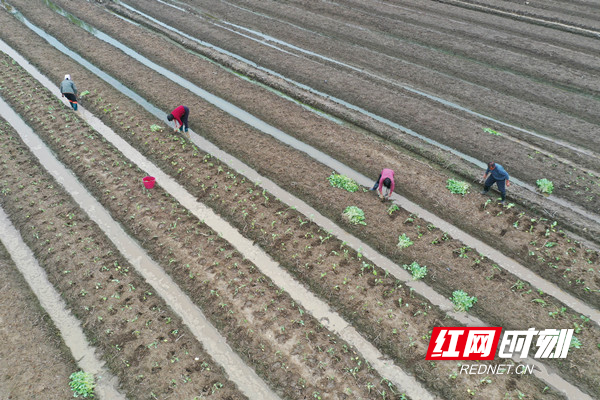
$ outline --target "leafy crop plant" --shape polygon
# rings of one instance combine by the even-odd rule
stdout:
[[[448,179],[447,182],[447,188],[454,194],[459,194],[463,195],[467,194],[470,187],[470,186],[467,182],[455,180],[453,179]]]
[[[470,296],[465,292],[461,290],[456,290],[458,291],[454,291],[451,299],[454,305],[455,311],[462,311],[466,312],[477,302],[477,298],[473,296]]]
[[[414,262],[413,262],[409,265],[403,265],[403,269],[410,271],[412,276],[414,280],[418,280],[424,278],[427,274],[427,267],[425,266],[420,266],[416,261]]]
[[[367,225],[365,221],[364,211],[361,209],[355,206],[349,206],[343,211],[343,216],[352,223],[354,224]]]
[[[408,236],[404,233],[401,235],[400,235],[398,240],[397,247],[401,248],[406,248],[412,245],[413,243]]]
[[[551,194],[553,191],[554,187],[553,183],[549,180],[545,178],[536,181],[538,188],[539,189],[541,193]]]
[[[95,385],[94,378],[92,374],[80,371],[74,373],[70,375],[70,381],[69,385],[74,393],[74,397],[94,398],[94,391]]]
[[[350,192],[355,192],[359,190],[359,185],[352,179],[346,176],[334,173],[328,177],[328,179],[331,185],[335,187],[344,189]]]
[[[497,136],[502,136],[502,134],[501,133],[494,130],[490,128],[483,128],[483,131],[490,134]]]

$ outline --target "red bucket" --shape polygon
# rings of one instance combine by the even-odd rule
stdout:
[[[147,176],[143,178],[143,183],[145,187],[145,188],[150,189],[154,187],[155,183],[155,178],[150,176]]]

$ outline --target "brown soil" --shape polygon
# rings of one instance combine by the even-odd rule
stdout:
[[[269,110],[268,122],[277,124],[286,132],[296,132],[303,141],[326,148],[351,166],[368,175],[377,176],[381,164],[401,172],[397,182],[398,192],[437,212],[443,209],[444,216],[528,266],[547,279],[586,300],[599,305],[597,274],[589,271],[589,260],[593,261],[595,256],[582,250],[574,260],[550,260],[546,256],[543,263],[528,256],[541,250],[531,237],[530,226],[517,224],[526,233],[513,228],[518,212],[492,213],[480,207],[485,200],[473,193],[464,199],[450,194],[445,188],[447,176],[395,149],[364,135],[325,121],[312,118],[305,110],[264,91],[259,91],[262,107],[252,108],[253,112],[264,115],[264,110]],[[89,54],[89,58],[123,82],[127,82],[145,97],[167,109],[178,101],[198,110],[200,121],[192,119],[192,127],[201,132],[222,148],[240,158],[293,193],[313,203],[322,197],[323,189],[311,182],[327,183],[322,178],[329,170],[301,155],[298,163],[290,166],[289,149],[272,138],[261,135],[193,97],[187,98],[185,93],[175,94],[171,82],[143,67],[144,74],[137,73],[130,67],[131,61],[125,57],[117,58],[103,42],[91,41],[106,51]],[[193,57],[183,62],[173,63],[162,45],[156,45],[155,58],[194,81],[196,76],[209,78],[202,82],[230,97],[235,94],[237,103],[251,105],[256,103],[256,87],[233,78],[218,68],[208,64],[200,64]],[[148,43],[148,50],[157,42],[138,30],[131,30],[129,24],[110,18],[103,13],[94,13],[94,19],[98,25],[106,20],[105,30],[121,35],[126,42]],[[559,254],[565,254],[574,245],[566,240],[552,239],[561,245],[552,248]],[[332,207],[332,201],[321,201],[329,209],[320,211],[329,216],[339,218],[339,207]],[[85,85],[98,91],[106,84],[96,81]],[[522,215],[525,221],[536,218],[536,224],[543,221],[540,216]],[[182,65],[194,65],[192,77]],[[566,274],[557,274],[555,269],[569,269]],[[38,21],[47,29],[53,29],[46,22]],[[83,36],[78,42],[84,52]],[[112,127],[117,130],[124,130],[121,125]],[[554,228],[558,233],[563,223]],[[57,79],[62,76],[61,71],[56,72]],[[122,112],[134,113],[126,110],[120,105]],[[99,98],[92,95],[90,102]],[[184,53],[179,60],[186,60]],[[56,25],[61,18],[56,16]],[[274,115],[283,117],[274,120]],[[81,6],[79,12],[85,11]]]
[[[183,324],[123,258],[95,224],[90,221],[59,184],[49,176],[30,153],[12,128],[2,121],[3,128],[0,134],[2,158],[2,194],[0,204],[17,228],[47,274],[50,281],[62,295],[74,315],[81,321],[84,331],[114,374],[118,376],[124,392],[131,398],[151,398],[153,394],[165,398],[174,395],[179,398],[190,398],[199,394],[206,396],[215,395],[219,398],[240,399],[244,398]],[[63,106],[55,100],[48,103],[40,102],[36,114],[52,121],[52,103],[58,108]],[[39,365],[25,358],[16,362],[21,370],[30,369],[40,373]],[[90,134],[86,127],[70,119],[73,129]],[[7,320],[15,312],[11,307],[3,308],[2,320]],[[14,328],[19,332],[29,326],[25,324]],[[36,384],[33,391],[38,392],[44,388]],[[54,125],[52,131],[59,130],[60,126]],[[18,383],[22,377],[17,377],[13,383]]]
[[[79,369],[60,337],[60,333],[54,326],[49,317],[41,308],[38,301],[21,275],[4,247],[0,244],[0,307],[0,340],[2,344],[0,348],[0,399],[32,399],[36,398],[65,399],[73,396],[69,386],[69,376]]]
[[[158,188],[149,193],[139,189],[145,173],[131,164],[113,147],[101,140],[81,121],[65,109],[60,102],[6,59],[3,77],[7,81],[21,80],[21,89],[4,87],[2,95],[12,103],[28,93],[36,92],[29,109],[19,108],[23,115],[64,159],[101,201],[124,222],[131,232],[164,267],[228,339],[233,348],[286,398],[305,398],[321,391],[329,393],[330,398],[346,398],[350,392],[364,398],[375,398],[368,393],[380,393],[390,388],[349,345],[327,330],[247,261],[231,246]],[[119,260],[102,234],[81,215],[62,190],[39,190],[59,186],[42,173],[13,131],[8,129],[3,137],[6,159],[2,191],[7,194],[1,201],[20,229],[31,233],[28,243],[53,275],[53,283],[69,296],[93,341],[97,341],[112,369],[122,379],[129,395],[135,398],[142,398],[152,392],[165,398],[172,394],[183,397],[197,393],[241,397],[220,386],[226,383],[224,376],[217,380],[213,373],[202,376],[205,371],[218,371],[177,319],[165,312],[166,307],[139,278],[124,260]],[[157,332],[151,329],[154,321],[160,327]],[[400,394],[389,394],[387,398],[400,398]],[[35,184],[25,186],[17,183],[27,181]],[[4,74],[11,70],[16,74],[11,77]],[[68,268],[64,266],[64,259],[70,259]]]
[[[531,60],[540,44],[524,55],[490,45],[473,50],[475,39],[479,46],[479,38],[463,37],[460,30],[443,33],[423,29],[417,23],[397,25],[396,14],[389,15],[389,6],[357,1],[348,7],[331,2],[318,7],[304,2],[271,3],[244,1],[240,4],[254,13],[222,3],[194,2],[189,14],[164,12],[161,4],[153,2],[131,1],[133,5],[168,24],[233,52],[310,86],[368,110],[476,158],[483,160],[498,159],[515,176],[533,186],[542,176],[554,182],[556,195],[570,200],[597,214],[600,210],[598,178],[577,172],[585,165],[600,172],[598,159],[584,158],[550,142],[544,142],[507,128],[493,127],[524,141],[515,142],[483,132],[483,128],[493,123],[458,112],[414,95],[393,85],[384,83],[331,63],[316,62],[310,57],[292,57],[208,24],[198,24],[198,15],[218,17],[261,31],[267,28],[274,37],[322,53],[351,65],[359,65],[414,87],[423,88],[442,97],[453,99],[484,114],[597,151],[600,147],[596,141],[600,117],[597,112],[597,99],[590,99],[588,93],[598,94],[597,80],[587,72],[596,65],[589,52],[573,54],[570,58],[586,66],[586,70],[578,73],[558,65],[556,60]],[[231,101],[275,124],[271,109],[244,99],[214,81],[212,85],[200,77],[202,87]],[[528,143],[563,155],[576,163],[572,166],[554,160],[530,147]],[[133,38],[106,25],[101,28],[135,48]],[[441,9],[420,18],[431,25],[431,18],[447,17]],[[325,143],[316,139],[312,144],[328,151]],[[133,15],[120,7],[111,7],[128,16]],[[477,23],[485,26],[488,15],[484,15]],[[357,25],[376,33],[367,36]],[[570,82],[569,91],[558,89],[566,86],[561,81]],[[301,134],[297,129],[283,129],[295,135]],[[178,74],[190,76],[181,65]],[[315,33],[297,29],[293,25],[307,28]],[[149,56],[148,48],[144,46],[142,53]],[[528,71],[514,71],[520,66]]]
[[[72,72],[81,87],[95,90],[83,102],[117,131],[190,190],[253,239],[348,318],[379,347],[435,391],[447,397],[458,397],[477,382],[447,380],[455,366],[425,364],[423,355],[430,327],[451,322],[422,299],[411,300],[411,294],[391,279],[374,279],[355,252],[344,253],[341,244],[296,213],[213,159],[197,153],[176,136],[151,132],[146,128],[157,121],[70,60],[39,42],[7,15],[2,15],[3,37],[58,82],[66,69]],[[357,204],[367,213],[368,227],[347,226],[350,231],[402,265],[416,260],[430,269],[426,282],[448,297],[454,289],[467,288],[480,299],[473,310],[483,321],[520,330],[525,319],[534,326],[571,327],[582,319],[566,310],[551,317],[548,310],[561,310],[562,304],[521,284],[514,278],[454,240],[443,240],[443,232],[402,210],[389,218],[386,208],[368,193],[351,194],[329,187],[326,179],[331,171],[310,159],[246,127],[151,72],[116,53],[71,25],[61,25],[61,19],[42,7],[32,10],[17,2],[27,16],[57,36],[79,38],[73,45],[95,63],[165,109],[180,101],[194,109],[192,127],[304,199],[327,216],[343,225],[340,213],[347,204]],[[596,265],[598,254],[568,241],[550,221],[544,221],[520,208],[504,209],[477,196],[452,196],[444,188],[447,175],[360,133],[319,120],[306,111],[236,79],[211,65],[201,63],[176,49],[164,50],[168,45],[86,4],[74,11],[126,42],[141,45],[163,64],[189,78],[199,76],[203,86],[218,87],[226,98],[245,105],[254,113],[309,142],[327,149],[358,169],[376,177],[382,162],[404,172],[397,183],[401,193],[409,192],[434,210],[441,205],[471,231],[494,237],[494,245],[521,261],[544,277],[597,306],[598,277],[589,264]],[[98,149],[104,145],[73,134],[56,146],[56,137],[44,137],[95,191],[97,196],[134,235],[154,238],[147,245],[166,268],[202,307],[217,307],[209,291],[232,292],[231,280],[241,273],[236,266],[225,271],[212,263],[222,254],[229,254],[233,264],[239,255],[208,231],[204,233],[211,243],[200,260],[194,247],[199,234],[191,227],[198,223],[183,210],[177,212],[170,198],[155,194],[152,202],[134,191],[118,192],[125,181],[130,189],[142,178],[121,168],[112,169],[106,159],[104,168],[120,178],[108,178],[89,149]],[[585,346],[577,354],[577,363],[558,364],[562,374],[595,394],[598,389],[596,366],[598,335],[595,327],[585,325],[579,336]],[[269,323],[267,315],[245,301],[239,307],[240,317],[223,316],[219,309],[212,313],[217,325],[233,333],[229,339],[249,348],[258,344],[236,330],[244,308],[248,306],[257,323]],[[492,388],[479,384],[477,395],[488,399],[509,390],[532,394],[544,387],[527,377],[519,378],[519,390],[511,378]],[[9,88],[11,101],[39,132],[62,126],[20,106],[13,97],[37,92],[25,80],[23,94],[16,85]],[[272,374],[273,360],[250,354],[246,358],[262,371]],[[397,236],[403,232],[415,240],[415,245],[400,254],[396,249]],[[265,279],[264,300],[281,303],[281,294],[273,293]],[[196,286],[190,276],[209,276],[213,286]],[[314,388],[295,387],[305,393],[328,385],[317,381]],[[104,150],[106,156],[122,162],[114,150]],[[140,202],[140,213],[133,223],[129,217]],[[21,37],[31,37],[26,49],[18,44]],[[175,220],[179,233],[175,238],[169,228]],[[258,324],[258,329],[277,330],[278,326]],[[409,304],[407,309],[396,306],[399,297]],[[181,57],[179,66],[171,62],[172,53]],[[26,105],[41,108],[38,98]],[[158,215],[161,206],[175,211]],[[76,154],[83,159],[75,162],[67,153]],[[226,306],[236,307],[235,294]],[[249,264],[243,274],[255,274]],[[315,335],[324,335],[315,324]],[[21,74],[10,68],[8,74]]]
[[[310,317],[299,314],[301,320],[295,319],[294,303],[259,274],[230,247],[157,188],[150,196],[135,190],[144,174],[140,171],[136,174],[129,172],[133,168],[113,149],[85,132],[79,132],[74,126],[72,135],[64,131],[60,138],[50,133],[41,134],[53,148],[89,185],[96,195],[166,268],[177,281],[227,335],[229,340],[260,371],[267,370],[269,378],[275,385],[283,386],[277,375],[286,353],[277,354],[274,348],[269,349],[269,337],[274,337],[285,348],[287,343],[301,344],[295,333],[299,328],[303,336],[310,331],[310,349],[294,349],[291,354],[314,354],[313,367],[333,363],[327,358],[332,355],[338,370],[348,370],[351,365],[343,367],[344,359],[357,357],[338,339],[331,341],[332,334],[322,330]],[[425,362],[423,357],[429,338],[418,333],[428,331],[428,327],[452,322],[427,302],[414,296],[408,289],[380,270],[376,280],[357,252],[347,250],[338,240],[331,238],[291,209],[282,205],[210,157],[185,148],[185,143],[175,136],[169,136],[142,128],[137,136],[145,143],[152,143],[153,153],[159,153],[170,144],[174,152],[181,147],[188,160],[167,156],[165,162],[173,167],[194,170],[198,177],[194,183],[195,191],[209,203],[220,204],[226,214],[231,214],[223,206],[224,199],[234,199],[231,205],[240,204],[247,217],[241,230],[252,237],[260,231],[257,239],[264,245],[275,244],[275,248],[284,250],[274,254],[279,259],[290,253],[289,259],[298,261],[290,269],[299,272],[314,290],[325,297],[384,351],[393,356],[398,363],[419,374],[418,378],[446,397],[454,397],[469,387],[481,385],[475,377],[450,380],[455,368],[453,363],[437,366]],[[517,386],[509,376],[498,379],[497,385],[479,388],[482,398],[494,397],[505,392],[535,393],[543,390],[543,385],[528,377],[522,377]],[[26,97],[29,91],[9,93],[9,101],[24,112],[38,132],[49,131],[73,121],[70,113],[61,112],[55,121],[48,116],[37,122],[35,108],[29,112],[12,99]],[[298,384],[289,387],[296,393],[322,391],[329,393],[341,393],[330,386],[333,382],[319,380],[313,387],[305,372],[292,379],[296,372],[290,368],[281,378]],[[41,102],[39,94],[27,106],[43,109],[52,99]],[[138,118],[131,120],[133,125],[150,126]],[[331,274],[323,274],[320,265],[331,266]],[[355,372],[359,378],[365,371],[361,369]],[[102,155],[102,160],[93,158],[93,154]],[[294,365],[293,357],[284,364]],[[314,350],[328,348],[325,354]],[[306,265],[297,265],[301,258]],[[248,336],[249,330],[258,334]],[[384,331],[372,330],[376,326]]]

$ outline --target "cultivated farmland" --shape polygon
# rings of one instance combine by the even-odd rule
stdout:
[[[386,2],[142,1],[110,2],[13,0],[0,9],[0,33],[5,45],[0,61],[0,96],[7,105],[2,113],[0,205],[80,325],[125,397],[138,399],[249,398],[322,399],[596,398],[600,393],[598,308],[600,304],[600,225],[597,60],[599,27],[586,3],[550,2],[539,8],[504,2]],[[537,359],[536,374],[459,375],[459,361],[425,361],[432,328],[489,325],[515,330],[555,328],[575,329],[568,359]],[[505,205],[496,201],[497,193],[481,197],[479,178],[488,159],[503,164],[513,179]],[[80,112],[70,111],[44,77],[56,85],[69,72],[80,89]],[[396,170],[396,189],[391,201],[381,201],[369,188],[383,167]],[[180,103],[190,107],[191,138],[171,130],[164,116]],[[53,155],[41,156],[12,118],[22,119]],[[62,369],[76,370],[64,347],[58,346]],[[554,183],[552,194],[540,192],[535,183],[544,178]],[[56,173],[43,157],[54,158],[71,172]],[[48,384],[46,375],[37,388],[22,388],[23,399]],[[151,190],[140,183],[147,174],[159,177]],[[353,224],[343,212],[349,209],[365,221]],[[452,181],[463,182],[464,194],[451,193]],[[28,304],[36,305],[24,286],[17,286]],[[449,300],[463,291],[470,304]],[[335,188],[333,173],[349,178]],[[61,178],[72,173],[80,187]],[[91,207],[82,190],[97,202]]]

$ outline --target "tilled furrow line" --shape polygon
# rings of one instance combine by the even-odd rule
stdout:
[[[2,157],[2,173],[0,202],[47,274],[50,281],[62,295],[73,313],[79,319],[90,342],[96,346],[112,372],[117,375],[123,388],[130,398],[191,398],[195,396],[245,398],[236,388],[188,330],[129,264],[61,187],[40,165],[12,128],[4,124],[0,137]],[[54,121],[54,110],[48,110],[49,104],[61,107],[58,102],[42,103],[38,97],[35,101],[38,115],[44,115],[44,122]],[[72,129],[84,133],[88,132],[85,126],[71,119],[60,121],[72,125]],[[61,127],[49,123],[55,130]],[[7,94],[4,88],[0,94]]]
[[[3,244],[0,243],[0,304],[2,327],[0,331],[0,341],[4,344],[0,348],[0,398],[39,398],[43,396],[47,398],[69,398],[72,392],[69,387],[69,376],[78,370],[76,363],[45,310],[40,307],[40,303],[24,280]],[[4,122],[2,122],[0,130],[4,130]],[[39,374],[39,370],[44,370],[45,374]]]
[[[123,108],[125,107],[121,106],[121,110],[125,109]],[[319,187],[318,189],[323,189],[323,187]],[[392,246],[393,248],[393,245]]]
[[[330,249],[324,249],[336,240],[317,229],[313,224],[306,226],[307,231],[298,233],[297,225],[303,226],[308,223],[302,216],[292,210],[288,210],[291,215],[285,212],[287,207],[279,204],[266,193],[241,177],[238,182],[236,175],[209,157],[189,148],[187,143],[174,136],[168,137],[144,128],[146,134],[129,135],[140,138],[142,146],[152,144],[149,153],[155,153],[163,164],[182,171],[192,171],[197,187],[196,192],[202,192],[206,200],[212,199],[216,203],[222,204],[233,197],[235,199],[233,206],[237,203],[247,209],[253,211],[252,215],[257,217],[245,221],[246,229],[258,230],[265,237],[276,240],[279,234],[271,231],[277,225],[277,232],[281,232],[282,238],[286,237],[285,231],[293,232],[294,237],[289,244],[297,255],[291,259],[305,263],[304,258],[312,265],[312,260],[301,252],[310,250],[317,247],[320,255],[323,251],[322,259],[326,256],[338,257],[325,262],[331,262],[332,272],[314,270],[321,275],[319,279],[323,280],[328,275],[337,280],[344,297],[339,303],[348,303],[347,314],[356,322],[358,317],[365,318],[356,325],[369,326],[386,326],[391,343],[395,343],[397,353],[405,353],[419,349],[422,356],[427,344],[427,336],[419,338],[419,332],[425,332],[444,318],[442,314],[424,300],[411,296],[411,291],[403,288],[383,271],[375,268],[356,252],[346,249],[339,241]],[[144,238],[154,241],[148,245],[174,270],[174,275],[179,275],[178,281],[194,281],[202,270],[193,269],[196,263],[180,259],[176,256],[178,247],[191,245],[184,238],[193,233],[192,225],[186,225],[187,210],[178,211],[176,203],[152,204],[146,206],[131,193],[121,193],[113,191],[105,194],[106,189],[99,186],[102,181],[101,176],[107,174],[81,165],[76,165],[78,170],[89,175],[88,181],[97,181],[99,196],[113,205],[114,212],[121,215],[121,221],[129,220],[134,222],[125,222],[134,232],[145,232]],[[89,144],[79,143],[79,139],[74,139],[69,144],[69,153],[82,157],[88,150],[84,151],[80,149],[91,148]],[[212,294],[213,301],[220,301],[225,289],[213,286],[201,291],[210,299]],[[335,271],[338,265],[345,267],[346,261],[353,264],[347,269],[348,277],[348,285],[344,285]],[[154,220],[154,210],[158,211],[162,208],[172,211],[173,215],[167,220]],[[452,374],[453,365],[445,365],[437,370],[435,365],[430,365],[436,375],[447,376]],[[187,257],[197,257],[200,250],[200,256],[205,256],[206,248],[190,248]],[[193,164],[173,153],[180,148],[184,154],[190,155],[198,161]],[[215,245],[217,251],[227,257],[230,249],[217,241]],[[223,309],[228,309],[232,303],[224,301],[214,306],[219,310],[215,314],[223,314]],[[123,164],[119,159],[105,159],[103,168]],[[536,382],[532,383],[527,383],[525,391],[529,392],[544,389]],[[158,236],[154,239],[148,235],[155,229],[154,225],[164,230],[163,236]],[[216,270],[225,275],[224,281],[230,282],[233,278],[225,274],[225,268],[214,266],[209,272]],[[413,364],[417,372],[422,368],[415,365],[415,360],[423,360],[423,356],[403,360],[407,364]],[[281,215],[283,220],[287,219],[289,223],[280,228],[276,215]],[[206,232],[206,239],[210,244],[210,239],[217,240],[211,232]],[[373,313],[378,314],[374,321],[364,316]],[[219,184],[226,176],[231,180],[229,184]],[[364,300],[371,297],[370,292],[377,293],[372,301]],[[395,292],[402,290],[402,296],[395,298]],[[498,388],[489,388],[482,387],[481,391],[496,390]],[[344,286],[356,288],[347,293]],[[403,335],[406,328],[405,341],[396,335]],[[403,329],[399,329],[398,324],[405,321]],[[140,122],[140,126],[149,126],[148,122]],[[230,191],[239,184],[241,190]],[[388,292],[388,300],[382,301],[387,295],[380,292]],[[397,309],[402,313],[397,316],[393,310]],[[421,323],[421,316],[430,318]],[[111,153],[105,150],[103,152],[107,158]],[[268,232],[265,228],[267,223],[271,226]],[[356,308],[365,310],[360,313],[356,312]],[[263,207],[266,215],[260,216]],[[445,388],[440,390],[458,390],[462,390]],[[163,151],[170,146],[170,152]],[[135,183],[128,183],[130,189]],[[283,326],[286,332],[291,328]],[[215,178],[206,180],[208,175]],[[273,204],[276,209],[269,211]],[[512,385],[508,377],[506,383]],[[321,236],[317,241],[315,234]],[[225,193],[219,192],[220,186]],[[383,322],[387,319],[394,323]],[[382,339],[380,346],[385,347]],[[111,176],[120,176],[113,172]],[[307,270],[312,270],[314,266],[310,266]],[[263,308],[269,302],[261,304]],[[317,245],[324,245],[323,250]],[[401,348],[408,345],[408,350]],[[115,103],[113,107],[121,107]],[[232,266],[234,277],[236,272]],[[147,225],[137,225],[145,222]],[[211,276],[210,283],[215,278]],[[229,287],[228,291],[235,290]],[[240,215],[246,210],[242,209]],[[232,280],[234,287],[236,281]],[[329,283],[330,287],[336,286]],[[151,194],[155,198],[157,194]],[[187,284],[182,282],[182,286]]]
[[[472,110],[499,120],[503,130],[509,130],[509,124],[529,127],[550,136],[561,137],[570,142],[577,141],[582,148],[597,148],[597,143],[591,145],[583,136],[587,130],[595,131],[599,116],[594,110],[595,101],[590,96],[596,96],[598,89],[591,69],[575,73],[552,62],[537,60],[491,45],[465,43],[463,48],[456,48],[461,41],[454,32],[447,34],[435,34],[419,31],[418,25],[410,28],[409,24],[398,25],[392,18],[387,27],[384,19],[373,18],[373,24],[378,21],[377,30],[366,24],[369,18],[343,9],[334,8],[335,18],[322,18],[326,11],[292,7],[289,3],[268,8],[264,3],[252,4],[260,16],[244,13],[237,8],[221,10],[221,14],[244,26],[239,20],[250,19],[251,28],[265,14],[272,16],[264,24],[274,26],[265,33],[274,36],[283,43],[290,42],[288,46],[275,44],[281,52],[248,39],[251,34],[241,28],[228,26],[227,21],[222,23],[225,33],[193,14],[175,13],[171,16],[160,11],[163,5],[157,2],[129,1],[132,5],[179,30],[228,50],[316,89],[347,101],[435,138],[435,132],[415,124],[416,116],[406,116],[407,108],[400,106],[410,102],[417,104],[424,115],[441,111],[443,100],[434,108],[421,96],[409,91],[406,87],[418,88],[447,100],[446,106],[455,101]],[[303,29],[276,28],[275,20],[289,22],[320,33],[311,36]],[[341,82],[343,74],[347,83],[353,75],[360,74],[360,79],[354,78],[353,85],[369,90],[361,90],[362,99],[352,94],[354,90]],[[349,12],[359,22],[344,24],[337,20]],[[381,101],[382,95],[392,91],[395,102]],[[129,17],[121,5],[110,5],[111,9]],[[536,138],[523,135],[523,139],[535,143]],[[591,63],[593,69],[593,56],[581,55]],[[523,71],[521,65],[536,65]],[[237,36],[228,30],[241,31]],[[492,35],[500,36],[504,33],[496,31]],[[191,10],[203,11],[197,5]],[[294,53],[298,57],[289,57],[288,52]],[[461,114],[457,106],[453,114]],[[487,123],[470,115],[480,123]],[[549,150],[552,143],[545,143]],[[462,149],[469,154],[469,147]],[[526,106],[528,113],[521,112]],[[357,24],[365,29],[356,29]]]
[[[329,398],[343,398],[351,394],[361,398],[377,398],[383,394],[389,398],[403,398],[402,394],[386,379],[378,374],[352,347],[327,330],[315,319],[232,248],[229,244],[177,203],[166,193],[157,188],[152,192],[142,191],[140,183],[144,173],[133,165],[115,148],[94,133],[47,91],[38,91],[37,96],[23,108],[19,108],[59,155],[92,190],[99,200],[129,228],[163,266],[202,309],[252,367],[287,398],[304,398],[328,393]],[[129,282],[113,271],[129,273],[131,267],[123,261],[118,261],[108,270],[116,276],[109,282],[118,281],[117,299],[126,296],[128,292],[139,291],[146,295],[153,291],[137,282]],[[191,335],[179,327],[175,319],[167,314],[158,317],[168,331],[146,346],[150,350],[166,346],[163,342]],[[84,307],[92,308],[99,301],[95,294],[104,289],[105,282],[93,276],[87,287],[75,289],[74,295],[90,300]],[[142,319],[139,309],[144,307],[138,297],[128,297],[124,305],[120,304],[122,320],[135,322]],[[110,336],[118,351],[143,331],[132,326],[127,333],[115,333],[115,328],[103,330],[99,336]],[[105,248],[86,235],[79,241],[87,249]],[[110,316],[119,312],[108,296],[100,294],[100,302],[107,302]],[[27,92],[4,89],[3,94],[13,101]],[[183,356],[180,351],[164,358],[176,364]],[[135,354],[126,353],[120,361],[129,367]],[[152,303],[149,309],[163,315],[165,306]],[[179,375],[163,365],[164,373]],[[107,322],[108,316],[100,315],[100,321]],[[58,214],[70,216],[72,212],[66,211]],[[222,384],[212,390],[220,393]],[[94,286],[94,296],[87,295]],[[169,385],[173,390],[178,382]],[[68,242],[64,251],[70,250]],[[106,289],[114,289],[110,283]]]
[[[476,155],[477,159],[485,160],[494,159],[501,153],[503,163],[518,171],[513,172],[529,183],[530,189],[517,188],[513,190],[519,200],[533,205],[542,212],[557,213],[557,217],[577,228],[579,232],[589,237],[593,237],[598,225],[594,223],[586,223],[577,215],[563,216],[569,208],[558,204],[563,198],[579,203],[584,209],[597,210],[598,195],[597,178],[594,174],[584,173],[572,165],[565,164],[553,158],[552,154],[534,151],[528,148],[516,148],[513,141],[506,141],[503,137],[489,134],[477,134],[482,127],[478,124],[465,126],[452,122],[447,113],[439,118],[427,118],[427,123],[417,129],[428,135],[433,135],[442,141],[451,140],[454,146],[475,141],[481,148]],[[320,132],[338,131],[343,128],[330,126],[319,128],[310,124],[298,125],[291,123],[284,111],[272,112],[272,104],[265,105],[255,101],[255,96],[244,96],[245,91],[238,91],[239,83],[219,79],[218,83],[214,81],[218,69],[199,74],[190,74],[187,64],[198,68],[197,59],[190,55],[182,54],[180,58],[183,62],[175,62],[170,58],[163,58],[160,53],[152,53],[154,58],[182,76],[196,81],[196,76],[211,77],[202,83],[215,93],[220,93],[228,98],[234,93],[237,97],[236,102],[254,114],[324,151],[349,160],[356,165],[364,165],[366,160],[342,145],[350,132],[341,133],[342,139],[325,144]],[[112,34],[131,45],[132,41],[142,42],[145,36],[138,30],[129,31],[125,36],[121,32],[133,28],[121,21],[115,21],[100,12],[93,17],[95,22],[102,25]],[[555,183],[555,194],[559,197],[556,204],[546,204],[554,200],[541,200],[536,193],[530,192],[535,190],[533,184],[542,175]],[[444,151],[435,151],[427,156],[461,174],[478,177],[480,172],[472,173],[472,167],[460,159],[458,165],[454,166],[456,160],[444,161],[448,156]],[[145,85],[139,85],[138,90],[157,104],[163,104],[168,96],[161,92],[157,95],[153,93],[153,89]],[[408,180],[401,186],[407,188],[402,193],[417,200],[423,197],[413,194],[420,190],[413,186],[415,182]],[[384,129],[384,137],[398,142],[398,133],[390,133],[388,129]],[[137,78],[119,71],[115,72],[124,82]],[[419,115],[431,115],[425,108],[429,105],[417,106]],[[215,121],[221,117],[217,115],[209,115],[205,110],[201,110],[208,120]],[[431,204],[437,201],[427,190],[423,195]],[[414,126],[415,120],[414,115],[406,123],[408,127]],[[357,87],[339,82],[333,85],[338,87]],[[465,140],[465,134],[475,134],[472,140]],[[421,146],[408,147],[421,153]],[[456,218],[453,223],[463,225],[462,219]],[[261,100],[275,95],[262,94]],[[481,235],[482,240],[489,240],[487,235]],[[213,140],[221,140],[219,132]],[[472,232],[482,232],[483,226]],[[107,61],[97,60],[100,64],[105,65]],[[383,96],[382,92],[375,90],[378,96]],[[372,143],[364,143],[370,150]],[[125,24],[117,28],[113,24]],[[447,214],[453,217],[454,211]],[[94,61],[95,55],[89,55]],[[211,126],[209,121],[205,128]],[[580,132],[591,132],[587,129]],[[405,168],[402,162],[399,167]],[[582,224],[588,225],[584,229]]]
[[[323,192],[324,187],[320,185],[316,188],[318,192]],[[121,107],[120,110],[125,110],[126,108],[126,106],[122,105],[118,105]],[[489,304],[493,304],[494,303],[491,299]],[[164,150],[160,149],[162,150],[158,150],[158,152],[163,152]],[[394,247],[394,243],[390,246],[393,248]],[[121,124],[119,124],[115,124],[115,126],[117,126]],[[283,171],[286,172],[287,174],[287,171]],[[124,111],[119,111],[122,112]],[[195,180],[195,177],[194,178]],[[393,237],[393,234],[392,235]]]

